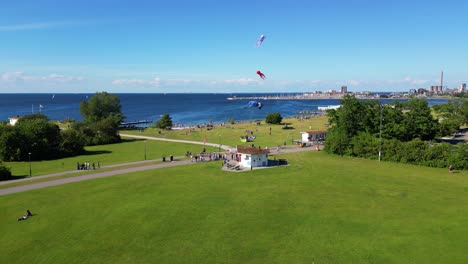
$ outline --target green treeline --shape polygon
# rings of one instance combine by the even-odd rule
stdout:
[[[15,126],[11,126],[5,122],[0,125],[0,160],[9,161],[46,160],[78,155],[84,153],[84,146],[91,145],[106,144],[120,142],[120,137],[118,133],[118,128],[125,117],[122,115],[120,101],[118,97],[105,92],[100,92],[91,97],[88,101],[81,102],[80,107],[80,111],[83,117],[83,122],[69,121],[68,127],[61,129],[56,123],[49,120],[45,115],[39,114],[28,115],[19,119]]]
[[[327,112],[330,128],[325,143],[325,150],[329,153],[374,159],[378,159],[380,150],[381,160],[437,167],[446,167],[451,164],[458,169],[468,169],[468,145],[461,143],[454,145],[446,143],[437,143],[435,138],[453,134],[462,126],[468,124],[468,101],[457,100],[451,101],[447,104],[434,107],[435,114],[433,114],[425,99],[412,98],[406,102],[394,102],[383,106],[377,101],[360,101],[353,96],[347,95],[341,101],[341,107],[336,110],[331,110]],[[434,119],[434,115],[439,117]]]

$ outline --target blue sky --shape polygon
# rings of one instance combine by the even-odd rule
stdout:
[[[339,89],[341,85],[347,85],[350,91],[402,91],[439,84],[440,70],[444,71],[445,83],[450,89],[468,81],[468,0],[428,1],[359,1],[312,0],[308,1],[176,1],[67,1],[28,1],[14,0],[0,3],[0,92],[74,93],[103,91],[114,92],[234,92],[303,92]],[[254,44],[262,33],[267,37],[258,49]],[[267,77],[262,81],[255,73],[260,69]]]

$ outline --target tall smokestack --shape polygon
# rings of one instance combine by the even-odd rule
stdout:
[[[441,71],[441,76],[440,85],[442,91],[443,89],[443,71]]]

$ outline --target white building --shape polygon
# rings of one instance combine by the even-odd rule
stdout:
[[[268,158],[269,150],[267,149],[243,146],[237,146],[237,152],[240,156],[240,159],[239,164],[243,167],[247,167],[251,168],[258,167],[264,167],[268,166]]]
[[[327,133],[327,131],[307,131],[305,132],[301,132],[301,139],[302,143],[304,143],[316,141],[324,141]]]
[[[9,124],[12,126],[14,126],[21,117],[19,116],[15,116],[13,117],[9,117]]]
[[[466,91],[466,85],[467,84],[463,83],[459,86],[459,92],[462,93]]]

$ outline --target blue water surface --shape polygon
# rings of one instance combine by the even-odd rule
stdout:
[[[189,125],[204,124],[209,122],[220,123],[227,122],[228,118],[238,121],[264,119],[267,114],[273,112],[278,112],[285,117],[297,115],[300,111],[315,111],[321,106],[338,105],[340,100],[334,99],[310,100],[260,100],[264,105],[262,109],[248,108],[248,100],[227,100],[228,97],[259,96],[267,96],[268,94],[257,95],[253,94],[114,94],[119,97],[122,107],[122,111],[127,121],[146,120],[158,120],[162,114],[167,113],[172,117],[174,123],[181,125]],[[18,115],[20,116],[40,112],[46,115],[50,120],[63,120],[67,118],[78,120],[83,120],[80,111],[80,102],[89,99],[93,94],[43,94],[0,94],[0,120],[8,120],[9,117]],[[428,99],[429,105],[441,104],[446,103],[448,99]],[[383,99],[382,102],[387,103],[394,99]]]

